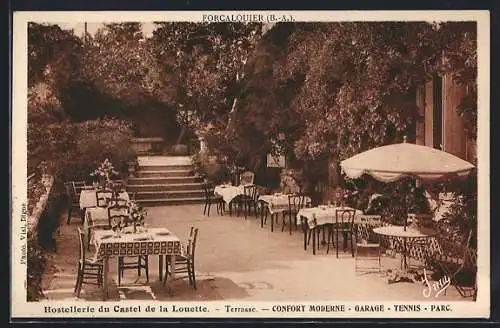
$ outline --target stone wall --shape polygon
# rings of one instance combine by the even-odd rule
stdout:
[[[48,202],[50,196],[53,191],[54,185],[54,177],[50,175],[43,175],[40,179],[40,181],[45,188],[45,192],[41,196],[36,203],[31,213],[29,213],[28,220],[28,228],[37,235],[38,234],[39,222],[42,215],[46,209]],[[35,177],[32,179],[36,179],[36,175]]]

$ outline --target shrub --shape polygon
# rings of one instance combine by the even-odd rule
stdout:
[[[453,192],[453,202],[449,209],[448,213],[444,214],[440,224],[445,233],[456,243],[463,243],[467,238],[470,231],[472,231],[471,247],[477,247],[477,208],[478,204],[477,191],[477,175],[473,175],[464,181],[454,183],[449,186],[449,190]]]
[[[107,158],[112,162],[115,167],[125,169],[128,162],[132,156],[131,144],[132,132],[128,122],[109,118],[104,118],[91,121],[87,121],[76,125],[73,147],[68,150],[63,162],[59,162],[57,174],[60,179],[65,180],[87,180],[91,172],[101,163]]]
[[[204,154],[196,154],[192,156],[192,159],[194,170],[198,175],[212,182],[219,183],[230,180],[229,170],[227,169],[226,165],[219,160],[215,157]]]
[[[43,298],[42,285],[42,279],[44,272],[46,264],[46,260],[45,255],[43,249],[39,245],[36,235],[29,229],[27,237],[27,301],[37,301]]]

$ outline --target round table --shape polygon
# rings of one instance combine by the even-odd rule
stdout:
[[[385,236],[397,238],[401,238],[403,240],[402,265],[402,269],[407,269],[407,241],[412,239],[423,238],[427,238],[431,237],[435,235],[435,231],[431,229],[426,228],[422,228],[416,229],[412,227],[395,226],[391,225],[389,226],[385,226],[372,229],[374,233]]]

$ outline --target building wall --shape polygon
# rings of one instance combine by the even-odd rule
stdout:
[[[457,84],[453,79],[451,75],[445,75],[429,81],[423,86],[417,90],[416,101],[417,107],[419,111],[419,119],[416,126],[416,143],[436,148],[442,147],[442,150],[446,151],[473,163],[476,156],[475,141],[467,138],[464,129],[464,125],[463,118],[457,113],[457,109],[465,92],[465,88]],[[440,110],[441,114],[437,115],[436,110]]]

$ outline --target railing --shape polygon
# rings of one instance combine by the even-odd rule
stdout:
[[[149,138],[132,138],[132,148],[137,154],[160,153],[162,152],[163,142],[164,144],[164,139],[160,137],[153,137]]]

